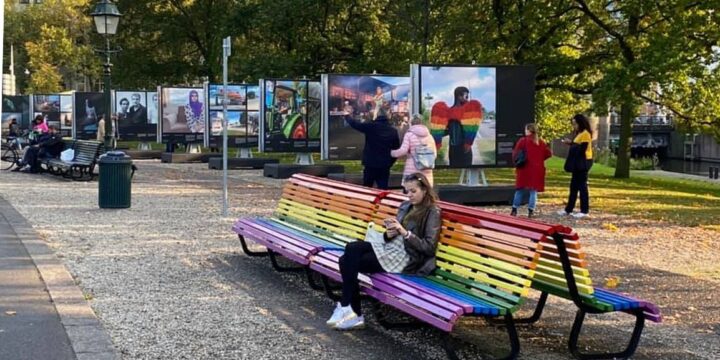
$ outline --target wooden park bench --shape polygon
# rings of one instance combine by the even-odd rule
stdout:
[[[512,226],[501,226],[488,220],[480,221],[463,213],[462,208],[455,205],[448,209],[443,206],[443,221],[437,253],[438,269],[428,277],[422,277],[383,273],[360,276],[363,292],[380,303],[390,306],[449,334],[462,316],[502,318],[510,340],[510,352],[507,358],[516,358],[519,352],[519,342],[513,318],[529,291],[542,246],[540,241],[544,234],[554,230],[551,226],[535,224],[536,232],[530,229],[519,233]],[[336,298],[327,280],[341,281],[338,260],[346,243],[364,238],[368,222],[373,221],[382,228],[382,219],[393,215],[403,198],[389,193],[305,175],[295,175],[289,180],[274,216],[267,218],[242,218],[233,226],[239,237],[244,251],[250,256],[269,255],[275,268],[285,271],[290,269],[278,266],[274,255],[279,254],[322,275],[323,287],[331,297]],[[252,252],[247,249],[245,237],[269,248],[267,253]],[[444,345],[449,356],[456,356],[448,336]],[[383,314],[379,314],[382,326],[393,326]],[[313,288],[320,288],[312,279],[312,274],[308,271],[308,278]]]
[[[53,174],[59,175],[76,180],[92,180],[94,176],[94,169],[101,151],[103,147],[103,143],[98,141],[84,140],[76,140],[72,142],[72,148],[74,151],[74,157],[72,161],[64,161],[57,158],[51,158],[42,160],[42,164],[45,166],[47,171]]]

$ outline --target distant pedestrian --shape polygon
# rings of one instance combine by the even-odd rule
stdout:
[[[375,121],[361,122],[353,119],[351,115],[346,113],[345,119],[351,127],[365,134],[365,141],[364,145],[362,163],[364,167],[363,174],[363,186],[372,187],[375,183],[379,189],[388,189],[389,183],[390,170],[396,159],[391,156],[391,150],[396,149],[400,147],[399,135],[397,130],[389,124],[386,108],[382,107]]]
[[[544,191],[546,171],[544,161],[553,155],[546,144],[539,137],[538,130],[535,123],[530,123],[525,126],[525,136],[518,141],[513,150],[513,159],[524,158],[524,162],[520,166],[516,167],[516,180],[515,185],[516,189],[512,206],[511,215],[515,217],[525,194],[528,194],[529,199],[528,204],[528,217],[532,217],[536,208],[537,200],[537,194]]]
[[[589,204],[588,173],[593,164],[592,139],[592,131],[588,118],[581,114],[576,114],[572,120],[574,139],[563,139],[563,143],[570,146],[564,167],[565,171],[572,174],[570,185],[568,201],[565,209],[558,211],[558,214],[564,216],[571,215],[576,218],[580,219],[588,216],[590,207]],[[580,198],[580,212],[573,214],[573,212],[579,192]]]
[[[423,124],[423,119],[419,114],[415,114],[411,121],[411,126],[405,134],[402,143],[399,148],[391,151],[391,156],[395,158],[406,156],[403,173],[403,179],[409,175],[419,172],[423,174],[428,181],[430,186],[433,186],[433,168],[418,169],[415,160],[415,153],[423,148],[428,149],[437,155],[437,151],[434,140],[430,133],[429,129]]]

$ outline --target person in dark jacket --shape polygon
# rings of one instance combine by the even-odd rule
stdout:
[[[358,274],[385,272],[427,276],[436,268],[436,260],[435,256],[441,228],[441,210],[436,206],[437,196],[426,177],[420,173],[415,173],[404,178],[404,185],[408,195],[408,200],[403,202],[398,209],[397,218],[389,218],[384,220],[386,231],[380,241],[357,241],[346,244],[344,253],[339,260],[340,272],[342,276],[342,296],[327,324],[339,330],[348,330],[364,327],[364,320],[361,311]]]
[[[62,136],[58,133],[57,125],[49,125],[49,132],[41,135],[38,139],[36,144],[32,145],[26,149],[23,159],[13,171],[19,171],[28,165],[30,169],[25,169],[26,172],[36,173],[40,171],[40,158],[45,158],[50,157],[55,158],[59,156],[63,149]]]
[[[378,116],[374,121],[362,123],[354,119],[349,115],[345,115],[345,119],[352,128],[365,134],[365,141],[363,153],[362,163],[364,167],[363,174],[363,186],[372,187],[375,183],[379,189],[388,189],[390,170],[396,159],[391,156],[391,150],[400,148],[400,141],[398,131],[389,124],[387,114],[386,108],[381,108]]]

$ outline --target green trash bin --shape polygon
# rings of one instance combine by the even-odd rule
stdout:
[[[117,151],[110,151],[100,156],[98,161],[99,169],[99,208],[129,208],[131,205],[131,183],[135,168],[132,163],[132,158],[123,152]]]

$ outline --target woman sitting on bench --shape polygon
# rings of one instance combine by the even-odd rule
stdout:
[[[436,206],[437,196],[425,176],[420,173],[414,173],[404,178],[404,184],[409,200],[402,203],[398,209],[397,218],[385,218],[385,227],[384,242],[358,241],[350,243],[345,247],[344,255],[340,257],[339,264],[342,277],[342,297],[327,324],[339,330],[346,330],[364,327],[364,321],[360,303],[358,274],[383,272],[419,275],[429,275],[435,268],[435,254],[441,226],[440,209]]]

